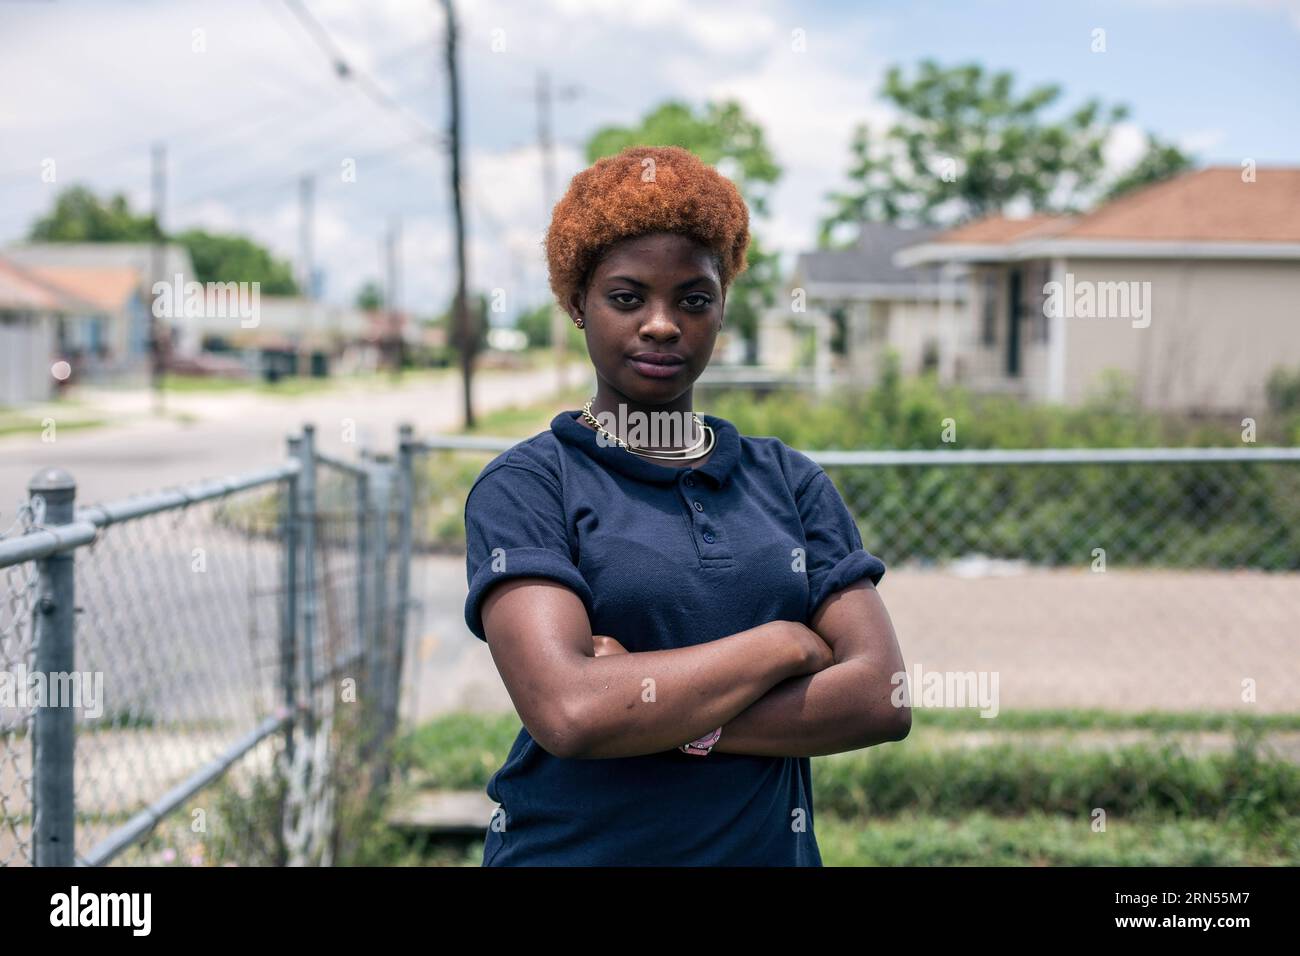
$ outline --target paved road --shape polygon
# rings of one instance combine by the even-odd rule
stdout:
[[[451,373],[396,388],[354,387],[291,398],[252,393],[168,394],[168,410],[195,419],[189,423],[148,417],[151,398],[147,392],[86,392],[82,396],[95,412],[125,424],[84,431],[55,432],[55,441],[47,443],[34,436],[0,437],[0,530],[8,526],[34,472],[54,464],[70,471],[78,481],[78,501],[83,504],[113,500],[152,490],[273,466],[284,459],[286,436],[308,421],[316,424],[321,449],[351,459],[362,444],[388,451],[395,445],[397,424],[410,421],[420,434],[454,430],[461,422],[461,382],[458,374]],[[480,371],[474,379],[475,408],[480,414],[515,404],[540,401],[555,393],[556,375],[550,368],[523,372]],[[581,378],[571,367],[569,381],[576,384]],[[347,431],[354,432],[354,444],[344,442]]]

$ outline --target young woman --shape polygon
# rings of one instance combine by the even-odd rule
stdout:
[[[552,291],[584,334],[599,385],[585,409],[559,412],[547,430],[510,448],[484,467],[467,499],[467,625],[488,647],[524,726],[486,791],[499,806],[486,834],[483,865],[822,865],[814,827],[810,758],[900,740],[910,729],[910,710],[892,699],[903,663],[892,625],[875,587],[886,566],[863,548],[858,529],[829,477],[812,460],[775,438],[742,436],[726,419],[692,413],[693,383],[708,364],[722,321],[727,288],[744,267],[749,238],[747,208],[733,184],[681,147],[635,147],[577,174],[554,212],[546,243]],[[679,425],[646,441],[655,423]]]

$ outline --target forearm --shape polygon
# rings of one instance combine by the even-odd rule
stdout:
[[[900,711],[890,700],[894,688],[862,658],[852,658],[810,675],[798,676],[783,681],[733,719],[722,724],[723,732],[713,751],[752,755],[808,757],[857,750],[897,738]]]
[[[670,750],[733,720],[780,682],[801,671],[798,646],[784,637],[779,629],[766,625],[698,645],[661,651],[616,654],[587,658],[580,664],[572,691],[579,739],[578,758],[607,758],[642,755]]]

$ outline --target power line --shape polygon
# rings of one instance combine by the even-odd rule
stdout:
[[[130,154],[112,166],[141,166],[148,162],[147,152],[150,142],[160,140],[175,144],[197,134],[210,134],[213,128],[223,127],[248,117],[260,107],[244,107],[216,118],[207,118],[199,122],[160,136],[142,137],[78,155],[56,157],[60,164],[82,165],[122,154]],[[184,158],[187,162],[226,149],[249,131],[271,123],[281,122],[285,117],[303,115],[301,109],[295,105],[278,112],[262,113],[250,123],[243,126],[229,139]],[[25,181],[37,171],[37,166],[29,165],[0,170],[0,179],[12,179],[14,185],[26,185]],[[379,63],[382,68],[409,58],[417,52],[423,52],[422,43],[403,47],[385,56]],[[295,88],[290,95],[302,96],[307,95],[302,88]],[[344,102],[331,96],[333,108]],[[319,118],[319,114],[306,114],[307,120]]]
[[[222,198],[232,192],[242,192],[259,186],[263,188],[280,187],[296,182],[300,175],[282,175],[269,180],[259,176],[221,185],[211,190],[188,197],[172,205],[173,209],[187,208],[203,201]],[[430,144],[426,141],[417,139],[395,144],[350,158],[359,164],[375,159],[412,150],[418,147],[425,148]],[[338,168],[332,162],[316,167],[314,171],[325,174]]]
[[[441,139],[444,135],[427,124],[422,117],[398,101],[365,72],[351,65],[323,25],[318,21],[301,0],[284,0],[285,5],[295,14],[304,29],[329,60],[334,71],[341,80],[352,80],[357,89],[382,108],[399,113],[425,133]]]

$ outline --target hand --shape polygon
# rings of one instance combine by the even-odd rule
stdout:
[[[597,657],[620,653],[629,653],[626,648],[614,638],[610,636],[600,635],[593,635],[594,656]]]

